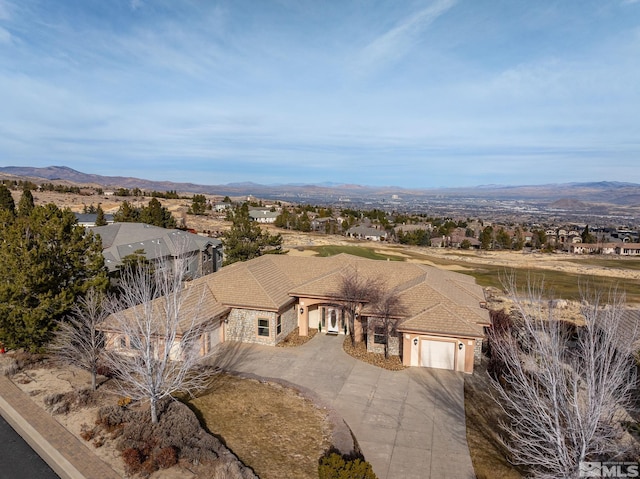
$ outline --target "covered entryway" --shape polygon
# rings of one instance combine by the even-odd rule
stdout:
[[[335,309],[337,308],[328,308],[327,333],[332,334],[338,334],[340,331],[340,326],[338,318],[340,312]]]
[[[420,366],[434,368],[453,370],[455,369],[455,358],[456,344],[453,342],[438,341],[422,339],[420,347]]]

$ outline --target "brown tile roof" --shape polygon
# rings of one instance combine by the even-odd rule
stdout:
[[[229,265],[217,272],[197,279],[190,283],[189,288],[206,296],[201,305],[201,317],[208,318],[220,317],[233,307],[262,310],[280,311],[290,306],[298,297],[335,298],[342,277],[350,270],[357,269],[358,274],[383,280],[386,288],[395,289],[399,292],[408,319],[402,323],[401,329],[475,337],[482,337],[482,324],[489,324],[489,312],[479,306],[484,300],[483,290],[472,277],[423,265],[412,263],[371,260],[344,254],[330,257],[300,257],[281,255],[266,255],[246,262]]]
[[[413,317],[403,322],[398,331],[415,331],[429,333],[448,335],[454,334],[459,336],[482,337],[483,333],[482,327],[465,318],[465,313],[473,316],[473,312],[458,308],[450,308],[450,305],[445,305],[442,303],[437,303]]]

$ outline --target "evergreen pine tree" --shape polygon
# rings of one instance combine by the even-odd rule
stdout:
[[[34,199],[30,190],[25,188],[23,192],[22,196],[18,204],[18,216],[29,216],[33,210],[35,206]]]
[[[13,215],[15,215],[15,204],[14,200],[10,191],[4,184],[0,184],[0,209],[3,209],[9,212]]]
[[[37,352],[50,338],[56,322],[68,314],[77,297],[83,295],[91,285],[103,291],[108,285],[100,239],[90,233],[86,235],[83,227],[77,225],[76,218],[70,210],[61,210],[53,204],[35,207],[30,216],[14,218],[7,210],[0,210],[0,261],[0,341],[10,348],[24,348]]]
[[[114,215],[114,222],[138,222],[140,214],[138,210],[132,206],[129,202],[125,200],[122,204],[118,210]]]
[[[107,222],[105,218],[104,212],[100,204],[99,203],[96,209],[96,217],[95,226],[103,226],[107,225]]]
[[[233,224],[229,230],[223,233],[223,237],[222,241],[224,246],[225,264],[230,264],[239,261],[245,261],[259,256],[268,250],[268,252],[279,252],[282,244],[282,237],[280,234],[276,235],[271,235],[263,231],[258,224],[251,221],[249,217],[248,208],[248,204],[245,202],[242,206],[238,206],[234,210],[229,212],[230,218]]]
[[[189,210],[189,214],[198,215],[204,215],[206,212],[207,203],[205,195],[195,194],[192,199],[192,204]]]
[[[159,200],[156,198],[152,198],[149,202],[148,206],[142,209],[139,220],[144,223],[165,228],[176,228],[177,224],[171,213],[167,208],[163,207]]]

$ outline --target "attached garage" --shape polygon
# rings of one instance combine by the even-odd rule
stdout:
[[[420,356],[420,366],[425,367],[453,370],[455,369],[455,361],[456,343],[450,342],[429,340],[421,339]]]

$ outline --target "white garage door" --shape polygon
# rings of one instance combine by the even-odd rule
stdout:
[[[455,363],[455,343],[429,340],[422,340],[421,345],[421,366],[435,368],[453,370]]]

